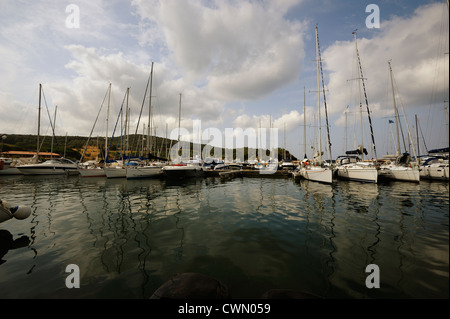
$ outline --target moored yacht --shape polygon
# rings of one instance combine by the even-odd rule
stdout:
[[[202,166],[201,161],[197,160],[190,160],[185,162],[181,162],[177,164],[168,165],[163,167],[162,170],[167,178],[176,179],[190,178],[197,177],[201,177],[205,176],[205,172]]]
[[[22,174],[27,175],[53,175],[74,174],[78,174],[78,167],[76,163],[68,159],[64,158],[53,158],[42,163],[23,165],[17,167]]]
[[[339,156],[336,160],[335,172],[339,178],[352,181],[356,181],[370,183],[378,183],[378,171],[376,166],[373,162],[369,161],[363,161],[356,155],[352,155],[349,153],[353,153],[356,151],[350,151],[344,156]],[[362,154],[358,148],[357,152]]]
[[[142,165],[137,166],[127,167],[126,172],[126,178],[129,179],[155,178],[160,178],[163,174],[163,164],[161,163],[153,163],[149,165]]]

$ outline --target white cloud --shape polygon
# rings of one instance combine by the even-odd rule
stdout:
[[[419,7],[411,17],[394,17],[388,21],[383,21],[379,34],[370,39],[364,38],[358,38],[358,49],[360,54],[366,85],[369,103],[375,117],[379,117],[393,114],[392,97],[390,86],[387,60],[392,60],[392,67],[401,98],[407,109],[421,107],[429,105],[432,93],[443,98],[448,95],[448,72],[443,73],[441,67],[448,68],[448,54],[444,56],[444,52],[437,52],[437,45],[442,35],[442,3]],[[355,98],[350,93],[357,94],[356,86],[351,87],[357,81],[348,81],[357,77],[354,56],[355,52],[353,39],[343,42],[337,42],[325,50],[323,56],[325,63],[325,69],[329,72],[328,97],[331,114],[342,114],[346,106],[353,103]],[[447,85],[435,86],[437,82]],[[338,123],[343,123],[342,115]],[[349,33],[349,38],[353,36]],[[435,78],[439,74],[440,78]]]
[[[214,1],[207,5],[201,1],[180,1],[169,0],[160,2],[152,2],[134,1],[142,20],[154,22],[149,26],[155,31],[155,22],[161,29],[156,32],[158,40],[164,34],[167,50],[182,73],[190,83],[200,83],[208,93],[224,100],[255,99],[268,94],[294,80],[299,73],[303,57],[302,24],[298,22],[291,22],[284,19],[284,13],[299,1],[284,1],[276,4],[272,2]],[[153,43],[151,38],[146,42]]]

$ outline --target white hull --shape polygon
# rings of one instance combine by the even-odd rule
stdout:
[[[126,173],[127,169],[122,167],[109,167],[103,169],[107,178],[126,178]]]
[[[183,166],[171,165],[173,166],[165,166],[162,170],[166,176],[166,177],[174,179],[192,178],[195,177],[203,177],[205,174],[205,172],[201,166],[195,165],[189,166],[191,165]]]
[[[411,182],[420,182],[420,173],[418,168],[403,166],[388,165],[390,166],[382,166],[379,171],[380,177],[395,180]]]
[[[76,164],[68,160],[64,159],[52,159],[54,160],[49,160],[43,163],[37,164],[21,165],[17,167],[22,174],[27,175],[57,175],[74,174],[78,174],[78,168]]]
[[[126,178],[129,179],[153,178],[155,178],[159,177],[163,175],[162,167],[154,166],[146,166],[142,167],[133,167],[127,168],[126,173]]]
[[[312,167],[310,168],[304,168],[300,169],[299,174],[304,178],[308,180],[325,183],[332,183],[332,177],[333,173],[331,169],[327,168],[316,167]]]
[[[378,183],[378,170],[374,167],[362,166],[354,164],[345,164],[339,166],[336,168],[338,177],[348,180],[355,181],[371,183]]]
[[[85,169],[78,168],[79,172],[82,177],[106,177],[106,174],[103,168],[83,168]]]
[[[449,164],[437,164],[439,165],[431,164],[433,165],[426,166],[422,166],[420,169],[420,179],[439,180],[449,181]]]

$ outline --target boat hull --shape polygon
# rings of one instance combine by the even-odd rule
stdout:
[[[449,181],[449,166],[448,164],[446,165],[432,166],[427,166],[421,167],[420,172],[419,174],[421,179],[434,180],[440,180]]]
[[[107,178],[126,178],[126,168],[118,167],[109,167],[103,169],[105,174]]]
[[[167,178],[174,179],[181,179],[188,178],[203,177],[205,176],[205,172],[202,167],[190,166],[165,166],[162,170]]]
[[[0,176],[3,175],[22,175],[22,172],[18,169],[14,167],[7,167],[0,170]]]
[[[144,167],[146,166],[142,167],[135,167],[127,168],[126,173],[126,178],[129,179],[135,179],[154,178],[158,178],[162,176],[163,174],[162,167],[152,166]]]
[[[380,173],[380,178],[385,178],[385,179],[402,181],[411,182],[419,182],[420,180],[420,173],[418,169],[419,168],[409,167],[397,167],[393,166],[391,167],[381,167],[380,170],[379,175]]]
[[[68,167],[46,166],[39,166],[28,165],[24,166],[18,167],[18,170],[24,175],[59,175],[72,174],[76,174],[78,173],[78,169],[73,167]]]
[[[88,169],[79,169],[79,174],[80,172],[81,177],[106,177],[106,175],[105,171],[101,168],[90,168]]]
[[[336,168],[337,174],[339,178],[347,180],[354,181],[369,183],[378,183],[378,170],[374,167],[363,167],[355,165],[341,165]]]
[[[331,169],[325,168],[316,168],[312,167],[314,168],[306,168],[300,169],[299,173],[302,178],[309,180],[324,183],[332,183],[332,179],[333,173]]]

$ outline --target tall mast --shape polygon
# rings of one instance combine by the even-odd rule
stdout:
[[[328,115],[327,104],[326,100],[325,87],[323,75],[322,65],[322,61],[320,51],[320,47],[318,39],[317,41],[318,55],[319,59],[320,69],[322,81],[322,88],[324,100],[324,105],[326,122],[327,132],[327,136],[329,151],[329,155],[330,159],[332,158],[331,147],[332,146],[331,142],[329,126],[328,119]]]
[[[149,113],[147,129],[148,129],[147,140],[147,146],[148,156],[150,160],[151,146],[151,119],[152,121],[151,116],[152,107],[151,103],[152,97],[152,92],[153,72],[153,68],[154,62],[152,62],[151,67],[150,83],[149,98]]]
[[[38,115],[38,123],[37,140],[37,147],[36,158],[36,162],[40,161],[39,160],[40,139],[40,126],[41,108],[41,100],[42,84],[39,84],[39,98]]]
[[[129,94],[130,88],[127,88],[127,94],[126,107],[125,126],[125,155],[130,155],[128,154],[129,148],[129,120],[130,116],[129,111],[130,113],[129,106]]]
[[[303,129],[304,127],[303,133],[304,151],[304,159],[308,158],[307,157],[306,152],[306,95],[305,86],[304,89],[304,108],[303,106],[304,112],[304,121]]]
[[[359,98],[360,114],[360,126],[361,146],[361,152],[364,148],[363,127],[362,120],[362,111],[361,92],[361,88],[360,79],[357,75],[358,85],[358,94]],[[356,62],[357,64],[357,70],[358,68],[358,58],[359,56],[357,46],[357,42],[356,31],[352,33],[354,35],[355,51],[357,58]],[[364,153],[362,152],[362,156],[364,159]]]
[[[393,103],[396,120],[395,122],[396,124],[397,144],[397,155],[400,155],[401,153],[400,146],[399,127],[399,117],[398,110],[396,105],[396,101],[394,88],[392,72],[391,63],[391,61],[388,61],[389,70],[391,83],[391,87],[393,96]]]
[[[108,131],[109,119],[110,103],[111,87],[111,83],[109,84],[108,97],[108,105],[107,110],[106,127],[105,144],[105,162],[107,161],[108,157]]]
[[[53,123],[53,131],[51,145],[51,150],[50,159],[54,158],[53,157],[53,148],[55,133],[56,113],[57,115],[57,106],[55,106],[54,120]]]
[[[182,93],[179,93],[179,111],[178,128],[178,142],[179,142],[181,138],[180,134],[181,128],[181,101]]]
[[[377,158],[377,157],[374,134],[373,130],[372,123],[368,101],[365,85],[365,83],[362,68],[359,52],[357,47],[356,32],[355,30],[353,33],[355,37],[355,45],[357,57],[360,73],[360,77],[363,88],[366,106],[367,111],[368,115],[368,119],[370,127],[371,135],[372,146],[375,158]],[[361,116],[362,114],[362,104],[360,100],[360,102]],[[360,94],[360,98],[361,100],[361,92]],[[361,139],[362,137],[362,131],[361,133]],[[359,91],[360,89],[360,84],[359,86]]]
[[[321,164],[322,162],[321,133],[321,122],[320,101],[320,80],[319,73],[320,75],[319,64],[319,54],[318,33],[318,28],[317,25],[315,29],[316,35],[316,54],[317,74],[317,82],[318,92],[317,90],[318,96],[317,95],[318,103],[318,127],[319,131],[318,136],[318,163]]]

